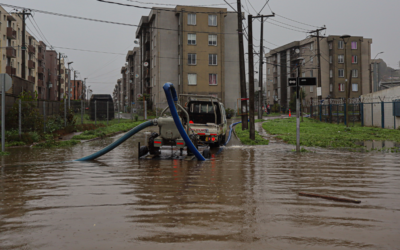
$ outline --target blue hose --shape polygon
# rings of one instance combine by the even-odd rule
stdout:
[[[120,138],[105,148],[91,155],[75,160],[76,161],[88,161],[93,160],[109,152],[137,133],[142,130],[150,126],[151,126],[155,125],[153,121],[148,121],[144,123],[143,123],[129,131]]]
[[[176,109],[174,101],[176,102],[178,101],[178,97],[176,93],[176,91],[172,83],[165,83],[163,87],[167,100],[170,110],[172,116],[174,120],[176,126],[181,136],[190,150],[196,157],[199,161],[204,161],[206,160],[203,156],[197,149],[192,142],[183,127]]]
[[[240,122],[242,121],[238,122],[237,122],[230,125],[230,128],[229,135],[224,145],[226,146],[228,144],[231,139],[233,127],[243,122]]]

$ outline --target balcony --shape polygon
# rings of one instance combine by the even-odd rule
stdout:
[[[35,83],[35,77],[31,76],[28,76],[28,81]]]
[[[34,46],[32,45],[28,45],[28,53],[33,54],[35,54],[36,50]]]
[[[38,59],[39,61],[43,61],[45,58],[44,53],[42,52],[38,52]]]
[[[17,35],[17,32],[11,27],[7,27],[7,39],[16,39]]]
[[[16,75],[16,68],[14,68],[11,66],[6,66],[6,73],[10,75]]]
[[[38,87],[44,87],[43,80],[39,79],[38,80]]]
[[[38,74],[44,74],[44,67],[39,66],[38,69]]]
[[[30,60],[28,60],[28,68],[31,69],[35,69],[35,65],[36,66],[34,61]]]
[[[7,47],[6,50],[6,56],[12,58],[16,58],[16,49],[15,49],[11,47]]]
[[[274,78],[277,78],[278,77],[278,73],[276,72],[274,72],[273,75]]]
[[[64,74],[64,69],[61,69],[60,74]]]

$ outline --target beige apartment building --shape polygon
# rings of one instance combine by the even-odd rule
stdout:
[[[140,92],[150,94],[154,107],[158,103],[166,103],[165,95],[162,87],[167,82],[173,83],[179,94],[189,94],[212,95],[218,97],[227,107],[235,108],[237,100],[240,96],[240,85],[237,27],[237,14],[233,12],[227,12],[227,8],[215,8],[184,6],[176,6],[176,8],[164,9],[153,9],[148,16],[142,16],[136,35],[140,44],[140,72],[139,76]]]
[[[318,86],[308,86],[302,87],[306,94],[306,100],[315,99],[324,99],[328,98],[337,99],[345,97],[345,61],[348,74],[346,78],[350,78],[350,70],[352,70],[352,83],[350,87],[350,98],[357,98],[364,94],[371,93],[371,80],[370,76],[371,48],[372,40],[358,36],[352,36],[346,40],[346,45],[340,36],[329,36],[324,38],[320,38],[321,76],[320,90]],[[297,76],[304,77],[316,77],[318,83],[318,61],[317,38],[312,37],[299,41],[295,41],[270,51],[267,55],[267,78],[266,89],[267,103],[271,104],[278,103],[283,107],[287,108],[291,97],[296,89],[288,87],[288,78]],[[348,56],[345,58],[346,50]]]

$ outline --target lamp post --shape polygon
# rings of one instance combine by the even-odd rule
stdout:
[[[378,71],[376,66],[377,64],[378,63],[374,62],[374,68],[372,71],[371,67],[372,67],[370,63],[370,92],[372,93],[374,92],[373,85],[378,85],[376,83],[378,82],[378,78],[377,78],[374,76],[377,76],[378,72],[376,71]],[[373,60],[375,60],[379,54],[383,54],[385,52],[380,52],[378,53],[377,53]],[[373,76],[372,74],[373,71]],[[376,82],[375,79],[375,78],[376,78]],[[374,84],[373,83],[374,81]]]
[[[70,93],[70,88],[71,90],[70,83],[71,85],[70,81],[71,77],[70,64],[74,63],[73,62],[69,62],[68,65],[68,107],[70,110],[70,98],[71,100]]]
[[[345,93],[346,115],[346,126],[348,127],[349,122],[348,119],[348,109],[349,87],[347,69],[347,44],[351,36],[349,35],[344,35],[340,37],[343,40],[345,49],[344,64],[344,68],[345,86]]]

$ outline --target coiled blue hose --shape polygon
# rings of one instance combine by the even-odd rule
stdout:
[[[174,101],[176,102],[178,101],[178,97],[176,93],[176,91],[172,83],[165,83],[163,87],[167,100],[170,110],[172,116],[174,120],[176,126],[181,136],[190,150],[196,157],[199,161],[204,161],[206,160],[203,156],[197,149],[192,142],[183,127],[176,109]]]
[[[76,161],[88,161],[93,160],[109,152],[137,133],[146,128],[154,125],[154,121],[148,121],[144,123],[143,123],[129,131],[120,138],[108,146],[101,150],[91,155],[75,160]]]
[[[238,122],[237,122],[230,125],[230,128],[229,135],[224,145],[226,146],[229,142],[231,139],[233,128],[235,126],[243,122],[240,122],[242,121]]]

